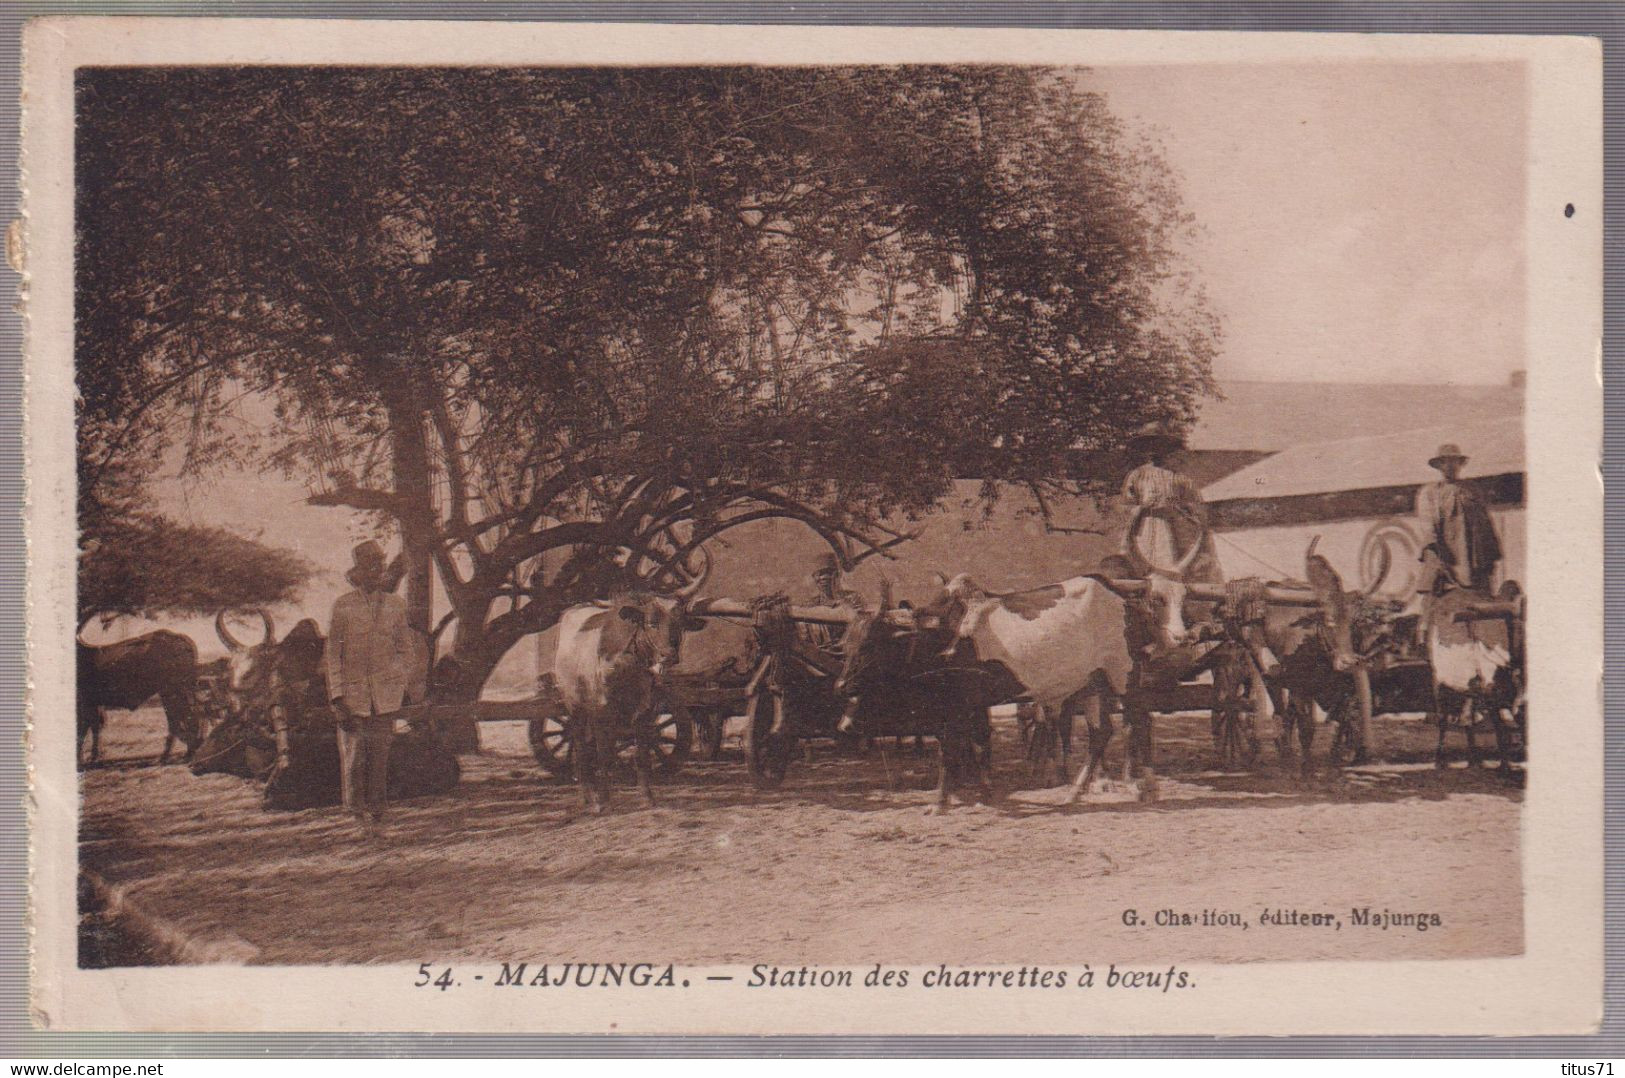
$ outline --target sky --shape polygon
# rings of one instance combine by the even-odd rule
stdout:
[[[1136,131],[1160,143],[1201,231],[1186,255],[1226,327],[1215,373],[1220,380],[1502,384],[1527,362],[1524,355],[1524,160],[1526,87],[1520,67],[1506,64],[1365,62],[1311,65],[1204,65],[1097,68],[1080,77],[1086,86],[1105,92],[1114,111]],[[323,620],[342,585],[350,546],[365,535],[363,522],[345,511],[307,506],[302,486],[273,476],[245,472],[206,487],[165,480],[158,488],[161,509],[187,521],[220,524],[302,553],[320,570],[301,607]],[[182,626],[208,651],[215,650],[213,627],[202,620]],[[279,615],[279,633],[292,625],[290,610]],[[129,635],[134,626],[119,624],[112,635]]]
[[[1437,383],[1502,383],[1524,366],[1526,81],[1517,63],[1344,63],[1304,65],[1232,64],[1095,68],[1081,77],[1082,85],[1104,93],[1117,116],[1162,147],[1202,233],[1187,255],[1225,324],[1226,340],[1214,373],[1222,379]]]

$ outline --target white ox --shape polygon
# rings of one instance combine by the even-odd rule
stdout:
[[[633,737],[638,784],[646,804],[655,803],[649,783],[653,738],[652,717],[658,679],[678,662],[682,635],[704,625],[688,615],[688,601],[703,584],[711,563],[706,559],[704,569],[671,597],[641,592],[622,593],[605,602],[572,607],[560,617],[554,672],[568,718],[568,734],[577,782],[581,785],[584,807],[601,814],[609,803],[609,771],[623,737]]]
[[[1034,590],[991,595],[963,573],[943,584],[948,598],[964,606],[957,635],[973,644],[979,661],[1000,663],[1015,679],[1035,706],[1040,729],[1051,723],[1059,735],[1063,781],[1066,777],[1073,715],[1082,709],[1089,727],[1091,756],[1072,787],[1071,800],[1085,793],[1101,763],[1113,731],[1111,716],[1118,699],[1131,690],[1133,669],[1148,656],[1181,646],[1189,636],[1183,617],[1185,584],[1162,576],[1150,577],[1143,597],[1130,601],[1097,577],[1080,576]]]

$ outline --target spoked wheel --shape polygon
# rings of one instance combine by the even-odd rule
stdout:
[[[775,788],[784,781],[796,743],[794,734],[773,734],[772,729],[774,722],[774,696],[765,686],[761,686],[750,697],[747,708],[746,749],[750,775],[758,788],[765,789]]]
[[[1328,751],[1329,762],[1334,767],[1344,767],[1358,762],[1365,754],[1360,739],[1358,710],[1352,699],[1345,699],[1336,708],[1330,718],[1334,726],[1333,738]]]
[[[1256,760],[1261,746],[1254,725],[1252,708],[1244,681],[1234,684],[1225,683],[1216,686],[1212,730],[1220,767],[1226,769],[1250,767]]]
[[[702,752],[707,760],[714,761],[719,759],[723,748],[725,717],[721,712],[713,711],[695,714],[695,724]]]
[[[563,779],[571,778],[570,744],[566,717],[561,715],[551,715],[530,721],[528,732],[530,745],[533,755],[542,769],[551,777]]]
[[[687,707],[679,703],[665,703],[656,705],[656,712],[652,721],[654,736],[653,746],[655,770],[663,775],[669,775],[677,771],[688,757],[694,742],[695,731],[693,719]],[[635,743],[628,741],[628,749],[635,753]]]
[[[1239,708],[1227,707],[1219,710],[1216,719],[1217,727],[1215,738],[1220,764],[1225,769],[1249,767],[1254,763],[1260,750],[1260,742],[1252,728],[1251,711]]]
[[[1020,743],[1024,754],[1030,755],[1036,724],[1036,716],[1030,704],[1018,704],[1016,715]]]
[[[1030,729],[1025,736],[1024,753],[1030,780],[1041,780],[1051,762],[1060,760],[1059,730],[1053,722],[1039,722],[1030,719]]]

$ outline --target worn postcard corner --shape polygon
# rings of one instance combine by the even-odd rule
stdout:
[[[1527,1034],[1595,1031],[1602,1000],[1601,431],[1601,56],[1553,38],[1386,36],[58,18],[29,24],[25,98],[26,212],[7,256],[26,260],[31,916],[35,1022],[54,1029],[714,1033]]]

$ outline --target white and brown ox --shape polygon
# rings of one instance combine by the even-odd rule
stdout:
[[[1432,546],[1424,552],[1421,585],[1426,596],[1422,621],[1433,680],[1434,713],[1438,726],[1435,766],[1446,767],[1446,734],[1451,723],[1460,723],[1465,735],[1470,767],[1481,766],[1474,729],[1485,716],[1492,724],[1502,769],[1511,767],[1514,735],[1524,710],[1524,691],[1521,592],[1516,583],[1508,581],[1493,600],[1488,594],[1454,586]]]
[[[989,593],[963,574],[944,582],[945,607],[959,613],[957,637],[972,644],[977,662],[1000,668],[1008,676],[1005,690],[993,693],[1006,700],[1025,695],[1036,709],[1037,729],[1052,728],[1057,735],[1061,782],[1070,777],[1068,756],[1074,717],[1081,709],[1089,726],[1090,758],[1071,789],[1072,800],[1086,793],[1101,765],[1113,731],[1111,712],[1134,688],[1140,666],[1187,644],[1191,636],[1184,621],[1185,584],[1169,577],[1155,574],[1144,582],[1142,595],[1126,596],[1101,577],[1081,576],[1032,590],[1001,594]],[[1125,714],[1132,725],[1143,720],[1143,711],[1125,699]]]
[[[609,773],[622,740],[629,736],[634,740],[637,782],[646,804],[654,805],[650,775],[654,736],[653,712],[659,678],[678,663],[683,633],[704,627],[687,613],[689,601],[702,586],[711,566],[707,558],[702,569],[673,594],[661,595],[643,591],[622,592],[607,601],[569,608],[560,618],[554,673],[568,718],[568,738],[585,809],[601,814],[609,805]]]

